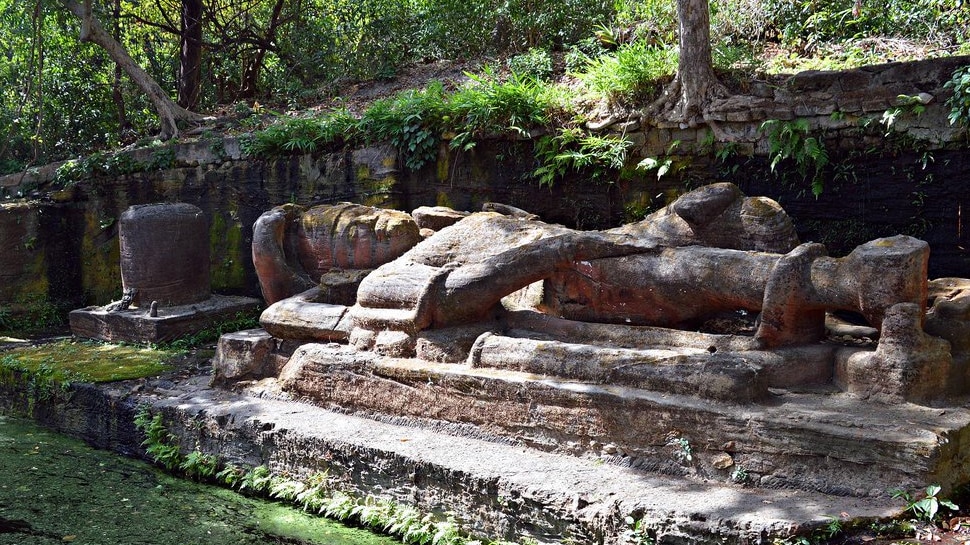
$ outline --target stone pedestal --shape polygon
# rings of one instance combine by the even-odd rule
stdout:
[[[157,316],[151,316],[151,308],[135,308],[113,311],[96,306],[70,311],[69,318],[72,333],[77,336],[112,342],[148,343],[168,342],[198,332],[239,315],[253,315],[262,305],[257,299],[239,296],[214,295],[204,301],[188,305],[157,308]]]
[[[207,220],[199,208],[188,203],[162,203],[132,206],[123,213],[119,224],[120,264],[124,293],[122,300],[102,307],[93,306],[73,311],[68,315],[72,332],[76,336],[112,342],[155,343],[171,341],[203,330],[241,315],[252,315],[262,306],[260,301],[250,297],[210,295],[210,258]]]

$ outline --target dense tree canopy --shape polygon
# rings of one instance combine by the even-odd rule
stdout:
[[[827,55],[835,59],[855,55],[849,62],[865,62],[869,51],[891,48],[899,39],[934,45],[932,50],[952,55],[966,41],[970,18],[957,0],[859,0],[711,0],[651,0],[0,0],[0,174],[129,142],[135,137],[174,134],[176,122],[195,117],[188,112],[232,111],[232,104],[270,103],[281,109],[299,107],[326,98],[340,81],[392,76],[403,64],[441,59],[498,58],[536,48],[560,54],[557,69],[575,70],[585,62],[594,67],[625,66],[623,56],[664,59],[675,53],[680,35],[680,74],[666,103],[678,116],[695,117],[704,97],[720,91],[708,56],[718,70],[765,70],[763,50],[781,47],[799,54]],[[645,67],[636,77],[665,77],[663,71]],[[698,22],[678,29],[677,10]],[[633,94],[626,99],[656,99]],[[689,49],[683,40],[702,46]],[[690,29],[702,30],[699,39]]]

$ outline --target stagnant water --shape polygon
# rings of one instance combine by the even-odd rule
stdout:
[[[44,429],[26,421],[0,415],[0,545],[84,544],[89,545],[239,545],[256,544],[329,545],[393,545],[398,541],[316,517],[280,504],[248,498],[229,490],[202,485],[170,476],[145,463],[91,448],[81,442]]]

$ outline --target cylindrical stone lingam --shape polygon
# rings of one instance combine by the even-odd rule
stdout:
[[[191,304],[210,298],[210,253],[207,221],[199,207],[185,203],[164,203],[132,206],[122,214],[119,225],[120,259],[122,281],[125,291],[134,289],[132,306],[146,307],[156,300],[161,307]]]

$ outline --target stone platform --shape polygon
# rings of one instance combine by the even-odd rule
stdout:
[[[150,343],[166,342],[201,331],[217,323],[231,319],[240,313],[252,314],[262,307],[261,301],[253,298],[237,296],[213,295],[207,299],[198,303],[157,308],[157,316],[150,316],[150,308],[132,308],[114,311],[95,306],[74,310],[69,313],[71,332],[77,336],[111,342]]]
[[[789,489],[757,488],[709,480],[658,474],[633,467],[614,456],[577,456],[545,452],[504,439],[470,435],[467,427],[442,424],[436,429],[425,428],[420,419],[404,417],[382,421],[334,412],[281,397],[276,379],[265,379],[234,392],[209,387],[210,375],[180,376],[95,386],[75,385],[69,400],[45,400],[34,406],[34,414],[42,423],[100,446],[138,455],[142,438],[131,423],[138,406],[148,404],[161,413],[186,452],[196,448],[219,456],[222,461],[251,466],[265,465],[275,472],[302,475],[327,471],[336,489],[352,494],[397,500],[434,513],[450,512],[467,532],[477,535],[519,541],[531,538],[537,543],[618,544],[632,542],[626,517],[637,519],[658,544],[764,544],[823,526],[831,515],[858,522],[894,515],[901,505],[886,494],[879,497],[840,496]],[[26,409],[23,393],[0,385],[0,410]]]
[[[541,374],[380,357],[362,358],[344,345],[308,344],[298,349],[279,375],[282,390],[323,407],[377,418],[400,417],[435,428],[448,421],[471,436],[495,438],[538,450],[598,459],[648,471],[720,482],[740,482],[763,488],[796,488],[840,495],[882,497],[895,488],[915,490],[933,482],[948,488],[970,481],[965,455],[970,447],[970,411],[960,407],[943,409],[906,404],[882,406],[837,391],[790,391],[771,387],[769,398],[742,404],[626,386],[573,381]]]

